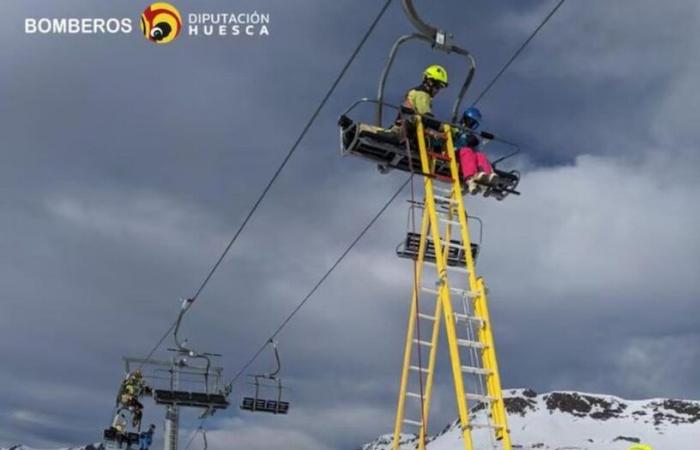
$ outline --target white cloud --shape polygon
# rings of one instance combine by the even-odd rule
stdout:
[[[688,335],[657,337],[636,337],[615,346],[620,348],[615,358],[611,358],[615,377],[619,380],[619,384],[630,390],[638,392],[659,392],[659,387],[663,386],[663,393],[668,396],[681,397],[694,397],[700,395],[700,390],[696,386],[688,390],[688,384],[693,384],[697,378],[697,370],[700,363],[700,335]]]
[[[80,233],[94,234],[106,239],[159,252],[173,252],[183,256],[193,256],[201,253],[202,248],[214,248],[221,245],[225,238],[221,225],[210,215],[193,205],[186,204],[153,192],[140,192],[128,191],[117,193],[104,192],[54,195],[46,199],[46,208],[54,217],[78,229]]]
[[[527,303],[563,301],[568,297],[585,298],[590,307],[613,301],[638,301],[666,295],[670,285],[677,295],[685,296],[699,293],[695,275],[700,264],[700,239],[696,233],[700,212],[690,207],[700,195],[700,182],[676,181],[675,175],[683,171],[682,162],[665,161],[660,164],[657,158],[647,156],[642,162],[582,155],[578,157],[573,166],[534,170],[526,174],[521,185],[522,198],[512,197],[502,204],[480,203],[477,208],[487,220],[485,251],[483,255],[484,270],[493,274],[498,283],[494,288],[518,302],[519,292],[527,292]]]

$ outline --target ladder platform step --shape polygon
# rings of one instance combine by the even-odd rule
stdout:
[[[428,341],[418,340],[420,339],[415,339],[412,341],[416,344],[428,347],[432,347],[432,343]]]
[[[409,368],[412,370],[424,373],[428,373],[429,371],[427,368],[411,365]]]
[[[424,398],[420,394],[412,392],[406,392],[406,396],[408,397],[415,398],[422,400]]]
[[[461,370],[464,374],[465,373],[477,375],[490,376],[494,373],[493,372],[492,370],[474,367],[468,366],[461,366]]]
[[[477,341],[468,340],[464,339],[458,339],[457,342],[459,346],[472,348],[481,349],[485,349],[488,347],[487,345]]]
[[[422,313],[418,313],[418,317],[421,319],[430,320],[430,321],[434,321],[436,320],[435,316],[430,315]]]
[[[403,422],[409,425],[417,426],[418,427],[422,427],[422,425],[423,425],[421,421],[417,421],[409,419],[404,419]]]

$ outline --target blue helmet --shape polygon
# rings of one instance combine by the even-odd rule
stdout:
[[[470,107],[464,111],[462,119],[467,126],[472,129],[477,129],[479,126],[482,119],[482,115],[479,109],[475,107]]]

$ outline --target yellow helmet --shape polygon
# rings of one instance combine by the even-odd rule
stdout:
[[[424,72],[424,78],[434,80],[443,84],[446,86],[448,85],[448,76],[447,72],[443,66],[437,65],[430,65]]]
[[[651,446],[643,444],[636,444],[631,447],[627,450],[653,450]]]

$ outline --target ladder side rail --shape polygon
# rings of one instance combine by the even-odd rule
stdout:
[[[442,318],[442,304],[438,294],[435,304],[434,320],[428,366],[428,374],[426,380],[425,397],[423,401],[423,409],[425,416],[424,423],[421,429],[419,445],[418,450],[424,450],[430,414],[430,407],[434,382],[435,366],[436,366],[440,329]],[[451,228],[448,224],[446,231],[444,241],[445,241],[443,253],[443,265],[446,266],[449,255],[449,248],[451,236]],[[424,217],[429,220],[429,213],[428,208],[424,208]],[[428,236],[427,233],[420,238],[427,240]],[[434,170],[435,163],[433,160],[431,174]]]
[[[467,219],[467,215],[462,193],[461,179],[456,160],[456,154],[452,137],[452,127],[448,124],[444,124],[443,131],[446,135],[446,145],[450,162],[450,169],[454,184],[453,197],[457,204],[461,234],[462,244],[465,248],[465,257],[467,265],[469,286],[471,291],[476,291],[477,285],[477,281],[474,258],[470,250],[471,246],[471,239]]]
[[[427,246],[427,241],[426,237],[429,229],[429,217],[424,210],[421,226],[421,239],[419,245],[418,257],[414,273],[414,285],[412,288],[412,299],[410,309],[406,338],[401,379],[394,432],[394,437],[392,447],[393,450],[399,450],[399,441],[405,415],[405,402],[409,378],[415,330],[418,318],[418,310],[417,305],[420,294],[420,286],[422,282],[423,268],[423,262]]]
[[[483,320],[479,332],[479,340],[487,345],[482,354],[483,367],[491,371],[491,376],[487,377],[489,396],[498,400],[492,403],[492,413],[495,423],[502,426],[494,429],[496,438],[502,440],[505,450],[511,450],[512,445],[507,425],[507,420],[500,382],[500,375],[498,369],[490,320],[487,306],[485,285],[482,278],[477,279],[474,260],[472,253],[468,250],[465,255],[467,264],[470,289],[478,293],[474,306],[475,315]],[[448,155],[450,156],[450,168],[455,185],[454,194],[456,198],[459,211],[459,220],[461,224],[462,240],[465,248],[469,248],[471,241],[468,225],[466,210],[461,193],[461,187],[459,169],[456,162],[456,158],[450,125],[446,124],[443,129],[446,135]]]
[[[449,285],[447,278],[447,269],[441,245],[434,245],[438,272],[441,282],[439,293],[439,298],[442,306],[452,370],[458,410],[464,443],[465,450],[474,450],[473,442],[469,428],[469,412],[467,406],[458,345],[455,326],[454,312],[451,303]],[[430,219],[433,242],[439,244],[441,240],[439,224],[436,212],[432,177],[424,177],[425,195],[426,204]],[[422,118],[417,115],[417,135],[422,169],[424,173],[432,173],[427,152]],[[451,164],[455,165],[454,156],[454,148],[450,152],[453,158]],[[451,139],[448,133],[448,151],[451,145]],[[458,185],[453,187],[455,191],[459,190]]]
[[[441,322],[442,306],[442,302],[436,297],[434,314],[433,317],[435,318],[432,332],[428,366],[428,374],[426,378],[424,398],[423,401],[424,423],[421,429],[419,446],[419,450],[424,450],[425,446],[427,429],[428,429],[430,407],[432,396],[434,381],[435,368],[437,359],[437,351],[438,347]]]
[[[475,301],[475,309],[479,315],[485,320],[482,325],[479,331],[480,339],[488,345],[483,354],[484,366],[492,371],[492,376],[488,378],[489,396],[495,399],[491,404],[492,412],[496,424],[501,426],[494,429],[497,440],[501,438],[504,450],[511,450],[512,446],[508,424],[506,410],[502,390],[499,370],[497,361],[494,341],[489,314],[487,302],[487,294],[485,284],[483,278],[479,278],[477,290],[479,294]]]
[[[477,281],[475,263],[473,255],[471,251],[471,238],[469,227],[468,217],[462,194],[461,178],[452,136],[452,126],[444,123],[443,130],[446,136],[446,147],[450,163],[450,172],[454,185],[452,196],[456,209],[457,218],[460,225],[460,237],[464,248],[465,258],[468,274],[469,292],[477,292]],[[472,348],[469,351],[472,362],[483,358],[476,349]],[[480,387],[488,392],[488,383],[490,377],[486,377],[486,387],[482,382]],[[473,323],[469,322],[466,325],[469,331],[473,332]],[[471,310],[476,314],[475,308],[472,305]],[[484,343],[484,341],[480,339],[480,342]]]

